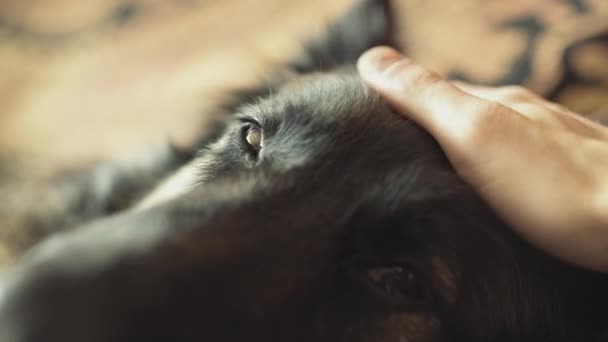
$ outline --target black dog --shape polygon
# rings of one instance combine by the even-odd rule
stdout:
[[[327,39],[314,44],[271,88],[245,94],[236,113],[219,138],[134,208],[49,238],[26,255],[6,276],[0,299],[0,342],[301,341],[399,341],[418,342],[467,341],[602,341],[608,328],[603,312],[608,305],[608,277],[567,266],[537,251],[520,239],[459,179],[431,137],[384,106],[377,95],[363,85],[351,65],[365,48],[387,41],[388,27],[386,2],[367,0],[331,29]]]

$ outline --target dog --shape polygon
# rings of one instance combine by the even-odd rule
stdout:
[[[391,21],[388,1],[364,0],[330,29],[325,37],[309,44],[304,54],[277,74],[271,85],[239,93],[224,127],[181,166],[174,155],[150,174],[179,167],[140,200],[128,205],[128,209],[95,212],[98,218],[44,238],[3,275],[0,291],[0,341],[5,342],[305,341],[416,342],[478,341],[607,341],[608,277],[567,265],[539,251],[520,238],[457,176],[434,139],[413,123],[394,113],[357,75],[352,65],[360,54],[373,45],[390,43]],[[113,192],[86,191],[95,207],[107,209]],[[126,177],[116,170],[112,190],[123,184],[151,177]]]

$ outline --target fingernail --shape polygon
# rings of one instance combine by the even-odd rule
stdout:
[[[365,52],[359,59],[357,65],[360,74],[365,78],[381,73],[394,63],[406,58],[394,49],[389,47],[382,46],[373,48]]]

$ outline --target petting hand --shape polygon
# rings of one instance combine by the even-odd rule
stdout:
[[[447,81],[437,74],[413,63],[391,48],[379,47],[368,51],[359,60],[358,66],[361,77],[401,113],[418,123],[434,136],[459,174],[522,236],[541,249],[568,262],[597,271],[608,272],[608,128],[588,120],[556,104],[547,101],[523,88],[515,86],[492,88]]]

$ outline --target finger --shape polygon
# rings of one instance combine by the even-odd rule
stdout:
[[[386,99],[400,111],[424,127],[439,140],[443,138],[452,138],[456,135],[466,135],[475,124],[480,115],[485,115],[490,102],[462,91],[437,74],[412,62],[393,49],[386,47],[377,47],[368,51],[361,56],[357,65],[362,78],[375,89],[381,93]]]
[[[579,132],[584,132],[589,137],[601,139],[606,139],[608,136],[608,128],[601,124],[579,114],[574,112],[563,106],[555,103],[550,103],[549,108],[555,112],[561,114],[560,118],[568,127],[577,128]]]
[[[578,133],[580,135],[596,139],[604,140],[608,137],[608,133],[607,128],[603,126],[569,110],[564,110],[566,111],[553,112],[558,114],[559,120],[563,126],[574,132]]]
[[[539,120],[545,120],[549,122],[557,121],[557,118],[552,118],[552,113],[553,109],[549,107],[551,103],[526,88],[518,86],[508,86],[494,87],[475,85],[460,81],[453,81],[453,84],[460,89],[468,93],[488,100],[497,102],[516,111],[520,114],[532,119]]]
[[[495,101],[518,112],[522,115],[534,120],[539,120],[554,127],[565,128],[574,131],[579,134],[594,138],[602,138],[606,136],[606,129],[600,125],[578,114],[571,111],[565,107],[547,100],[527,89],[519,86],[490,87],[477,85],[459,81],[454,81],[453,84],[460,89],[468,93],[491,101]]]
[[[513,85],[495,87],[476,85],[460,81],[451,81],[458,88],[470,94],[490,100],[509,103],[514,102],[533,102],[546,103],[547,101],[537,94],[524,87]]]

